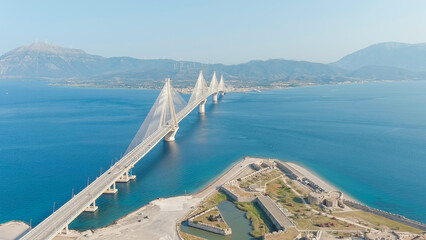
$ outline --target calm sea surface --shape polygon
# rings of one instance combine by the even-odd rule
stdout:
[[[247,155],[277,158],[298,163],[312,170],[356,199],[373,207],[399,214],[426,223],[426,81],[308,87],[258,93],[229,93],[214,106],[209,98],[205,116],[200,116],[196,110],[182,122],[174,144],[161,142],[144,158],[139,162],[133,171],[137,176],[137,181],[126,184],[118,184],[119,192],[116,196],[101,196],[97,203],[100,208],[96,214],[83,214],[72,223],[71,227],[82,230],[106,225],[159,197],[168,197],[197,191],[235,162]],[[57,208],[70,199],[73,189],[76,194],[92,181],[125,151],[156,98],[158,91],[150,90],[103,89],[58,87],[35,82],[3,82],[0,86],[0,223],[12,220],[31,221],[35,225],[52,213],[54,203]]]

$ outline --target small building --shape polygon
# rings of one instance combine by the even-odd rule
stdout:
[[[275,161],[269,160],[264,160],[263,162],[262,160],[261,166],[264,168],[275,168],[276,165]]]
[[[395,232],[387,231],[382,231],[378,232],[375,232],[367,233],[365,237],[366,240],[395,240],[399,239],[399,237]]]
[[[257,162],[254,163],[253,164],[252,162],[251,167],[257,171],[261,169],[262,168],[261,163]]]
[[[344,207],[343,200],[343,193],[339,191],[333,191],[329,192],[323,192],[317,193],[319,192],[313,192],[309,193],[308,198],[309,203],[320,206],[322,206],[330,208],[335,208],[339,207],[343,208]]]
[[[288,164],[284,162],[280,161],[276,161],[276,165],[282,172],[287,173],[285,174],[291,178],[291,179],[301,181],[304,177],[305,176],[298,171],[292,167]]]
[[[317,205],[321,205],[323,203],[324,199],[325,198],[324,193],[311,192],[310,194],[309,192],[308,198],[308,202],[311,204]]]
[[[259,205],[269,218],[278,230],[284,230],[291,227],[295,227],[294,223],[285,215],[277,205],[269,196],[265,196],[259,195],[256,200],[259,204]]]

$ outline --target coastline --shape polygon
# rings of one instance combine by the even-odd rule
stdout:
[[[218,187],[234,178],[247,166],[263,158],[258,158],[246,157],[241,160],[236,162],[226,169],[200,190],[195,193],[188,195],[183,195],[167,198],[161,198],[154,200],[135,211],[124,216],[118,219],[108,226],[82,232],[75,230],[70,230],[69,239],[76,239],[82,237],[87,237],[87,239],[108,240],[112,240],[117,239],[118,234],[122,240],[127,240],[134,239],[134,236],[144,236],[144,239],[180,239],[176,226],[184,218],[202,201],[216,191]],[[63,236],[59,235],[53,240],[62,240]]]
[[[295,84],[290,84],[267,86],[244,86],[234,87],[228,92],[244,92],[259,91],[278,90],[295,88],[308,87],[322,86],[333,85],[338,85],[357,84],[387,82],[395,82],[418,81],[416,80],[381,80],[367,79],[363,80],[361,79],[357,79],[359,80],[341,82],[319,83],[311,83],[311,82]],[[158,90],[162,87],[146,87],[124,86],[116,86],[97,84],[74,83],[70,83],[52,82],[47,81],[48,85],[53,86],[73,87],[84,88],[114,89],[129,89],[152,90]],[[192,87],[176,87],[175,90],[182,94],[192,94]]]
[[[313,170],[307,167],[297,163],[291,162],[285,162],[290,165],[302,173],[307,175],[311,175],[313,179],[314,182],[318,183],[318,182],[322,183],[324,189],[328,191],[339,191],[343,193],[346,199],[355,202],[363,204],[363,203],[358,200],[354,197],[350,195],[349,195],[341,189],[340,189],[328,181],[326,180]]]
[[[281,161],[283,160],[247,156],[231,165],[200,190],[192,194],[176,196],[168,198],[161,198],[154,200],[135,211],[124,216],[116,220],[111,224],[104,227],[82,232],[71,230],[70,237],[88,237],[87,239],[109,240],[116,239],[118,233],[121,239],[133,239],[132,236],[143,236],[147,239],[180,239],[178,228],[180,222],[192,212],[194,208],[218,189],[223,184],[235,178],[242,173],[247,166],[260,160],[273,160],[287,163],[301,173],[309,177],[327,191],[340,190],[320,177],[313,171],[293,162]],[[346,200],[357,203],[360,203],[354,199],[343,192]],[[56,237],[57,240],[64,239]],[[148,216],[147,220],[144,216]]]
[[[192,194],[176,196],[168,198],[159,198],[116,220],[112,223],[103,227],[81,232],[77,230],[70,230],[68,235],[59,235],[53,240],[69,240],[86,239],[111,240],[119,238],[125,240],[133,239],[137,236],[144,236],[144,239],[174,239],[178,240],[182,239],[179,230],[180,223],[195,210],[198,205],[218,190],[220,186],[247,173],[247,167],[256,162],[267,160],[272,160],[287,164],[314,182],[326,191],[342,191],[337,188],[320,177],[313,171],[293,162],[281,161],[283,160],[247,156],[231,165],[200,190]],[[29,226],[23,222],[15,221],[11,221],[0,225],[0,233],[5,236],[5,240],[13,239],[27,231]],[[374,209],[360,203],[344,193],[345,200],[376,211],[375,213],[393,220],[409,221],[416,222],[399,215],[384,212],[377,209]],[[383,215],[379,214],[382,212],[386,214]],[[421,225],[426,225],[419,223]]]

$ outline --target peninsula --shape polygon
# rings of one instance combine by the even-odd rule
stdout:
[[[203,189],[195,194],[155,200],[147,205],[103,228],[81,232],[72,230],[66,235],[58,235],[54,240],[69,240],[92,239],[107,240],[120,239],[127,240],[143,237],[143,239],[203,239],[203,236],[192,235],[188,229],[201,229],[206,232],[212,232],[218,235],[232,235],[232,226],[228,225],[227,220],[220,211],[220,203],[226,201],[232,202],[238,209],[245,212],[245,216],[250,222],[252,230],[250,234],[253,239],[393,239],[424,239],[426,235],[426,225],[401,216],[368,207],[356,201],[306,169],[294,163],[281,161],[276,159],[247,157],[236,163]],[[11,222],[0,225],[0,232],[4,239],[16,239],[29,228],[23,222]]]

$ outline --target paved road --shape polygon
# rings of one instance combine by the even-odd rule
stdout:
[[[159,129],[146,139],[140,144],[127,154],[97,179],[61,207],[47,218],[29,232],[22,237],[21,240],[48,240],[53,238],[79,215],[109,187],[121,176],[133,166],[142,158],[159,142],[173,129],[169,121],[169,123]],[[182,120],[191,112],[203,101],[213,93],[209,92],[198,100],[188,105],[178,113],[176,117],[178,122]]]

